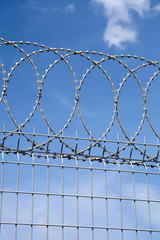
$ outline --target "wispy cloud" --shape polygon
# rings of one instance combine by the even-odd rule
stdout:
[[[25,9],[31,10],[34,11],[39,11],[45,13],[53,12],[66,13],[73,13],[75,10],[75,5],[74,3],[68,4],[65,6],[64,7],[64,8],[57,7],[53,7],[41,6],[39,3],[39,2],[31,0],[27,2],[23,7]]]
[[[73,103],[68,99],[61,94],[60,93],[56,93],[55,97],[61,105],[61,107],[62,105],[65,109],[70,110],[73,108]],[[82,115],[86,117],[93,118],[95,118],[95,114],[93,112],[89,111],[90,110],[84,107],[81,107],[80,110]]]
[[[104,13],[107,19],[107,23],[103,38],[105,42],[107,42],[109,47],[113,46],[113,45],[119,48],[120,48],[124,47],[124,43],[126,42],[130,42],[135,43],[137,38],[138,33],[132,17],[132,12],[133,12],[137,13],[139,17],[143,18],[147,15],[145,14],[154,11],[160,11],[160,5],[155,6],[152,10],[150,4],[150,0],[96,0],[92,0],[93,3],[101,4],[104,8]]]
[[[154,9],[155,11],[160,12],[160,4],[159,4],[155,6]]]
[[[71,13],[75,11],[75,4],[71,3],[73,4],[69,4],[65,7],[64,12],[69,13]]]
[[[61,105],[61,107],[62,105],[65,109],[70,110],[73,108],[73,105],[71,101],[61,94],[57,92],[55,95],[55,97]]]

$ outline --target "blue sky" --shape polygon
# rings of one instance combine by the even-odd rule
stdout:
[[[32,1],[1,1],[0,12],[2,20],[0,24],[1,37],[7,40],[37,42],[53,48],[68,48],[74,50],[87,50],[101,52],[112,55],[117,54],[131,54],[154,60],[159,60],[159,46],[160,34],[159,30],[160,12],[160,2],[147,0],[118,0],[114,1],[106,0],[74,1]],[[112,119],[114,107],[114,95],[108,81],[98,68],[94,68],[87,76],[80,91],[79,105],[83,119],[89,130],[95,138],[100,138],[109,126]],[[62,129],[73,110],[75,97],[75,85],[73,82],[73,78],[63,62],[60,62],[51,70],[44,82],[42,93],[43,107],[48,120],[57,134]],[[36,101],[37,93],[37,79],[31,66],[25,61],[14,71],[8,85],[7,94],[8,105],[18,125],[25,121],[31,112]],[[119,95],[119,103],[118,107],[120,120],[129,137],[134,136],[142,119],[143,109],[143,102],[142,93],[133,76],[127,79]],[[160,117],[158,113],[159,103],[158,105],[160,83],[158,82],[159,74],[152,83],[147,94],[147,99],[148,115],[156,131],[160,134],[159,127],[159,123]],[[112,60],[100,64],[106,70],[114,85],[115,90],[119,89],[119,85],[127,75],[128,70],[123,69],[122,65]],[[11,46],[1,46],[0,51],[2,62],[7,75],[15,65],[24,55]],[[73,55],[67,59],[75,74],[78,84],[92,64],[83,57]],[[57,55],[50,52],[31,56],[34,62],[40,75],[40,80],[47,69],[57,59]],[[150,66],[145,67],[136,72],[138,77],[144,90],[147,86],[147,83],[157,70],[157,68]],[[75,136],[77,128],[78,136],[88,137],[78,119],[78,111],[64,134]],[[25,131],[32,131],[35,124],[36,126],[36,131],[46,133],[48,132],[46,124],[39,121],[41,112],[37,111],[31,122],[26,124]],[[142,142],[145,134],[148,142],[157,142],[156,136],[148,125],[147,120],[142,129],[142,134],[135,139]],[[8,118],[5,110],[5,106],[2,102],[0,107],[1,115],[1,120],[0,125],[2,130],[5,121],[7,129],[12,130],[16,128]],[[119,132],[121,141],[126,139],[119,127],[116,120],[112,131],[107,135],[108,139],[117,139],[117,131]],[[128,60],[124,59],[124,63],[133,68],[144,63],[139,60]],[[23,46],[27,54],[39,49],[32,46]],[[101,60],[96,55],[92,55],[92,59]],[[8,145],[14,142],[8,139]]]
[[[33,1],[4,1],[2,0],[0,8],[1,18],[0,28],[2,38],[10,40],[22,40],[42,43],[54,47],[59,47],[70,48],[78,50],[96,50],[114,54],[117,53],[126,53],[135,54],[142,56],[154,58],[158,57],[159,51],[159,41],[160,35],[159,31],[160,3],[158,0],[142,0],[138,1],[126,0],[113,1],[107,0],[97,0],[67,1],[61,0]]]
[[[40,43],[52,48],[68,48],[74,50],[85,50],[101,52],[112,55],[131,54],[159,61],[160,51],[159,43],[160,39],[159,25],[160,21],[160,0],[91,0],[71,1],[57,0],[21,1],[1,0],[0,7],[0,37],[10,41],[27,41]],[[80,107],[83,118],[89,130],[93,132],[93,137],[101,137],[103,132],[107,129],[112,118],[114,107],[113,93],[109,83],[98,69],[93,69],[86,79],[80,91]],[[42,97],[45,113],[56,133],[63,127],[73,109],[75,94],[75,87],[70,73],[62,61],[51,70],[44,82]],[[37,93],[37,79],[31,66],[25,60],[13,73],[8,85],[7,94],[8,104],[19,126],[28,116],[35,104]],[[136,132],[142,118],[143,106],[142,92],[132,75],[122,89],[119,99],[119,115],[123,125],[129,137]],[[156,80],[160,79],[158,74],[148,93],[148,114],[156,130],[160,135],[159,126],[159,94],[160,84]],[[19,59],[25,56],[11,46],[0,47],[0,56],[7,74]],[[117,62],[111,60],[101,64],[112,79],[116,90],[121,82],[128,72]],[[83,76],[90,67],[92,63],[84,58],[77,56],[72,56],[67,59],[73,70],[79,83]],[[47,68],[57,59],[57,55],[50,53],[38,54],[32,57],[39,73],[41,78]],[[25,126],[25,131],[31,131],[36,124],[36,132],[47,133],[48,130],[38,110],[33,119]],[[7,166],[5,172],[4,189],[16,190],[17,170]],[[37,222],[45,222],[46,204],[45,199],[39,197],[35,200],[37,204],[35,218]],[[70,127],[66,130],[65,135],[75,135],[78,128],[78,136],[87,136],[78,119],[78,113],[73,119]],[[136,72],[144,88],[151,77],[158,68],[150,66]],[[21,170],[21,188],[30,190],[32,170],[26,168]],[[145,121],[141,136],[136,137],[137,141],[142,141],[145,134],[147,141],[157,143],[157,138]],[[110,195],[119,195],[118,180],[118,174],[111,173],[108,177]],[[10,216],[10,212],[15,210],[10,202],[16,201],[15,195],[5,200],[3,220],[13,220],[15,215]],[[31,204],[31,196],[19,199],[19,207],[21,211],[19,218],[30,222],[29,211],[23,208],[23,200],[27,205]],[[42,192],[46,192],[46,174],[45,169],[37,170],[36,191],[40,191],[38,187],[40,182]],[[4,128],[2,123],[6,122],[7,130],[16,129],[7,116],[4,104],[0,103],[0,110],[1,119],[0,129]],[[144,191],[146,187],[146,180],[137,176],[136,193],[140,198],[146,198]],[[104,174],[99,177],[98,173],[95,177],[95,193],[104,195],[104,188],[101,184],[104,180]],[[110,207],[111,225],[114,224],[112,216],[117,219],[117,225],[120,226],[119,207],[112,202]],[[150,181],[150,194],[153,199],[160,199],[159,187],[156,180]],[[146,206],[141,203],[138,215],[140,226],[144,225],[148,229],[148,221],[144,210]],[[90,174],[87,180],[87,174],[81,174],[81,190],[86,194],[90,189]],[[123,185],[124,196],[132,197],[132,179],[128,180],[124,178],[127,183]],[[69,171],[66,175],[66,192],[75,192],[76,187],[67,185],[68,182],[72,183],[76,172],[69,175]],[[153,228],[159,228],[159,217],[157,209],[154,204],[152,211],[152,218]],[[107,139],[117,139],[117,128],[120,135],[120,141],[125,139],[116,122],[113,129]],[[139,60],[125,60],[124,63],[134,67],[144,63]],[[59,177],[53,181],[51,174],[51,184],[56,183],[57,191],[62,188]],[[128,212],[125,212],[125,222],[131,227],[135,219],[129,219]],[[32,46],[23,46],[27,53],[40,49]],[[103,219],[103,206],[97,210],[97,219]],[[17,144],[17,137],[6,140],[7,145]],[[21,148],[32,146],[23,139]],[[79,150],[89,145],[79,144]],[[115,174],[117,178],[117,183],[112,188],[112,184],[115,180]],[[111,144],[108,150],[117,151]],[[71,203],[67,203],[70,210],[75,203]],[[75,215],[68,219],[68,221],[75,221]],[[57,210],[55,215],[57,219],[61,218]],[[85,223],[85,213],[83,213],[81,218]],[[86,206],[85,198],[80,206]],[[88,219],[90,219],[91,210],[88,210]],[[156,152],[150,150],[150,154],[154,156]],[[100,59],[96,56],[92,55],[93,59]],[[0,91],[2,88],[2,81],[0,81]],[[55,170],[55,173],[59,176],[60,172]],[[40,144],[44,139],[37,140]],[[35,236],[39,234],[35,229]],[[140,156],[135,152],[135,157]],[[123,154],[129,154],[128,150]],[[131,206],[131,212],[135,208]],[[55,220],[51,218],[51,224]],[[59,147],[58,143],[54,143],[55,145]],[[72,238],[75,239],[74,232]],[[68,142],[72,145],[72,141]]]
[[[30,1],[1,1],[0,12],[2,20],[0,24],[1,37],[7,40],[13,41],[27,41],[41,43],[47,46],[58,48],[60,47],[75,50],[86,50],[102,52],[113,55],[116,54],[131,54],[144,57],[153,60],[159,60],[159,46],[160,34],[159,30],[160,12],[160,1],[140,0],[118,0],[114,1],[106,0],[74,1],[36,1],[32,0]],[[99,79],[102,75],[95,71],[87,77],[93,81],[87,80],[82,88],[80,101],[82,113],[88,122],[94,126],[90,130],[95,129],[94,123],[99,120],[94,120],[95,115],[98,116],[101,123],[106,117],[109,122],[108,116],[113,114],[113,96],[107,84],[104,89],[105,78],[101,85]],[[44,89],[43,94],[47,93],[44,99],[45,108],[51,113],[47,100],[55,101],[57,105],[69,115],[72,110],[75,92],[73,84],[71,84],[68,70],[64,69],[64,73],[59,71],[60,67],[57,66],[56,78],[58,81],[47,80]],[[18,84],[15,90],[15,81],[10,81],[8,88],[8,96],[9,106],[14,109],[13,114],[18,114],[18,109],[21,108],[21,115],[19,115],[19,125],[27,115],[22,113],[22,107],[24,103],[28,111],[32,111],[30,106],[35,103],[37,90],[36,79],[32,82],[24,79],[24,68],[22,64],[23,70],[16,71],[15,80]],[[120,99],[120,108],[124,110],[126,108],[130,113],[130,121],[133,117],[129,108],[129,100],[126,101],[127,97],[123,99],[125,95],[130,96],[132,107],[140,122],[142,114],[142,102],[141,93],[133,82],[133,86],[128,86]],[[13,47],[1,48],[1,60],[7,73],[22,56],[16,50],[10,49]],[[110,62],[108,68],[102,64],[103,67],[108,71],[116,89],[119,87],[119,84],[127,73],[122,71],[122,67],[116,64]],[[82,76],[92,64],[76,56],[69,61],[76,73],[76,78],[80,81]],[[33,57],[33,59],[37,65],[40,78],[51,63],[51,54],[43,54],[43,56]],[[140,78],[144,88],[146,87],[146,83],[156,70],[152,68],[145,81],[143,69]],[[152,105],[157,103],[154,97],[158,95],[158,85],[152,85],[152,92],[156,91],[152,97]],[[28,75],[29,80],[33,73],[26,65],[25,70]],[[31,52],[36,49],[29,47],[26,51]],[[134,67],[141,63],[136,60],[133,64]],[[61,125],[57,127],[57,131],[65,124],[65,120]],[[61,111],[55,106],[57,116]],[[103,128],[107,128],[105,120],[102,124]],[[57,89],[54,95],[52,91],[53,87]],[[67,77],[68,81],[59,81]],[[107,108],[106,115],[102,109]],[[156,114],[153,107],[152,114]],[[134,134],[131,130],[128,135]],[[137,100],[137,105],[132,103]],[[137,123],[134,129],[136,132]],[[139,108],[134,107],[139,104]],[[154,117],[152,121],[157,121]],[[51,115],[51,121],[57,121],[53,120]],[[99,137],[102,132],[96,136]],[[104,102],[108,103],[107,107]],[[126,105],[121,106],[124,102]],[[136,112],[140,113],[140,117]],[[60,124],[59,120],[56,124]],[[56,55],[53,59],[56,60]],[[117,71],[114,70],[116,66]],[[140,105],[138,101],[141,101]]]

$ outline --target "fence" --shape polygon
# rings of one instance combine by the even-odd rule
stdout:
[[[160,219],[159,215],[160,203],[159,178],[160,180],[158,117],[158,92],[159,62],[149,60],[135,56],[114,56],[97,52],[83,51],[73,51],[69,49],[56,48],[50,48],[40,44],[27,42],[13,42],[0,39],[1,60],[0,65],[2,71],[1,78],[2,92],[0,100],[1,121],[0,142],[1,155],[0,164],[1,177],[0,218],[0,231],[2,239],[91,239],[157,239],[160,235]],[[35,103],[31,112],[27,115],[31,108],[32,99]],[[43,73],[45,65],[50,67]],[[88,70],[81,74],[87,66]],[[47,79],[50,84],[47,89]],[[36,83],[38,89],[36,94]],[[17,61],[13,65],[13,60]],[[68,115],[68,120],[64,119]]]

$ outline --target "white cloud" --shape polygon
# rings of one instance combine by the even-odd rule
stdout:
[[[159,4],[155,6],[154,9],[155,11],[160,12],[160,4]]]
[[[73,13],[75,10],[75,4],[69,4],[65,7],[64,12],[69,13]]]
[[[120,24],[116,24],[108,23],[108,24],[105,30],[104,35],[104,41],[108,42],[109,47],[113,45],[117,46],[118,47],[122,47],[122,43],[128,41],[132,42],[134,43],[136,39],[137,35],[137,31],[131,27],[125,27]]]
[[[130,42],[134,43],[136,40],[138,34],[137,31],[136,27],[133,23],[133,19],[131,14],[132,12],[136,12],[141,18],[145,16],[145,13],[151,11],[150,2],[150,0],[92,0],[92,2],[102,5],[104,8],[104,13],[107,18],[107,25],[104,34],[103,38],[105,42],[107,42],[109,47],[113,46],[113,45],[120,48],[123,47],[124,42]],[[158,10],[160,6],[158,4],[156,8]]]
[[[40,6],[39,2],[31,0],[27,2],[23,7],[25,9],[27,9],[35,11],[39,11],[45,13],[52,12],[67,13],[73,13],[75,10],[75,4],[72,3],[67,5],[63,8],[55,7],[44,7]]]

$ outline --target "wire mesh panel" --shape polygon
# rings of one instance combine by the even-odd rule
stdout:
[[[0,97],[0,173],[0,229],[1,239],[27,240],[44,239],[62,239],[93,240],[104,239],[108,240],[117,239],[126,240],[148,239],[157,240],[160,236],[160,191],[159,185],[160,177],[159,154],[159,115],[157,106],[160,86],[158,80],[160,67],[158,61],[151,61],[140,57],[127,55],[113,56],[99,52],[79,51],[51,48],[40,44],[27,42],[13,42],[0,39],[1,70],[0,81],[2,93]]]
[[[160,197],[159,184],[160,173],[158,166],[153,168],[144,166],[136,166],[130,162],[130,164],[119,164],[118,160],[111,164],[104,161],[100,162],[93,162],[89,160],[84,162],[76,159],[67,160],[62,157],[53,159],[48,158],[42,159],[33,155],[25,157],[17,154],[10,157],[2,152],[1,161],[1,170],[2,174],[1,181],[1,235],[2,239],[96,239],[157,239],[160,233],[159,224]]]

